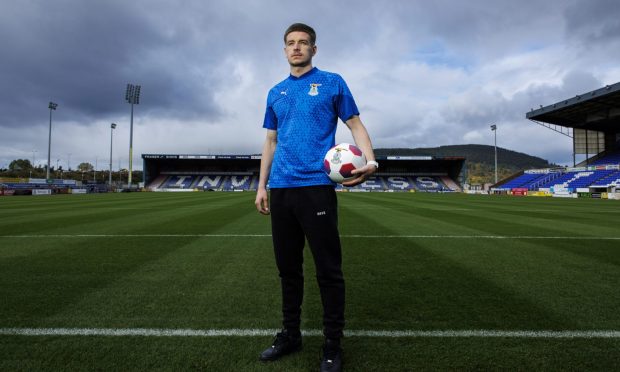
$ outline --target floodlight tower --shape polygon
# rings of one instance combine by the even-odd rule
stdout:
[[[48,107],[50,111],[49,129],[48,146],[47,171],[46,169],[46,180],[50,180],[50,168],[51,146],[51,140],[52,118],[52,111],[56,109],[58,105],[55,103],[50,101]]]
[[[132,178],[132,169],[133,135],[133,108],[134,104],[139,104],[139,99],[141,86],[139,85],[127,84],[126,93],[126,101],[131,104],[130,132],[129,155],[129,166],[128,183],[128,187],[131,188]]]
[[[494,139],[495,157],[495,183],[496,185],[498,181],[497,164],[497,125],[493,124],[495,125],[491,125],[491,129],[494,133]]]
[[[110,157],[109,168],[110,166],[109,173],[109,182],[110,188],[112,185],[112,161],[113,157],[112,156],[113,134],[113,130],[116,128],[117,124],[113,123],[111,123],[111,128],[110,153]]]

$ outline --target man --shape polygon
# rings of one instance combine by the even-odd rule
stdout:
[[[312,65],[312,58],[317,52],[315,31],[305,24],[294,23],[284,33],[284,52],[290,66],[290,76],[269,91],[263,127],[267,129],[266,139],[263,146],[259,182],[255,203],[260,214],[271,215],[273,244],[277,268],[281,279],[283,330],[277,334],[272,346],[261,353],[260,360],[271,361],[301,349],[300,315],[303,298],[303,249],[307,238],[314,259],[323,308],[323,331],[325,338],[321,367],[321,371],[340,371],[342,363],[340,340],[343,336],[345,293],[337,215],[337,201],[334,184],[323,171],[323,156],[334,145],[338,118],[347,124],[356,143],[369,160],[364,167],[355,171],[356,178],[342,185],[353,186],[362,182],[378,168],[367,131],[360,119],[358,109],[346,84],[339,75],[319,70]],[[266,191],[269,182],[270,196]]]

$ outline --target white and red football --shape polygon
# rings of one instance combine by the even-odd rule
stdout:
[[[356,146],[346,143],[341,143],[331,148],[326,154],[324,158],[324,169],[331,180],[337,183],[341,183],[357,177],[351,173],[353,170],[364,167],[366,164],[366,158],[362,151]]]

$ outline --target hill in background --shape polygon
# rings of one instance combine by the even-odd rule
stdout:
[[[494,183],[495,173],[495,163],[494,146],[473,144],[466,145],[457,145],[443,146],[431,148],[382,148],[374,150],[376,156],[398,155],[402,156],[423,155],[440,157],[453,156],[466,157],[467,177],[466,182],[471,184]],[[542,168],[548,168],[554,165],[541,158],[498,147],[497,149],[498,167],[498,181],[524,170]]]

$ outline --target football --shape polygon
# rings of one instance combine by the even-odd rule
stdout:
[[[356,146],[346,143],[341,143],[331,148],[326,154],[324,158],[324,170],[333,182],[340,183],[347,181],[356,177],[352,173],[353,170],[366,166],[366,158],[362,151]]]

